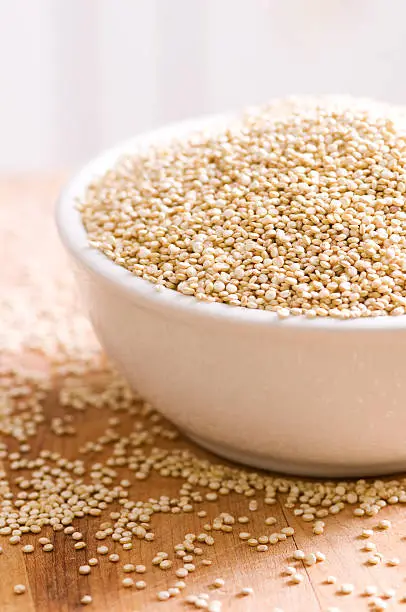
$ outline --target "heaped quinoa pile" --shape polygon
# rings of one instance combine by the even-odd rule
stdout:
[[[405,314],[406,226],[405,194],[406,190],[406,120],[401,108],[349,98],[329,97],[316,99],[300,98],[278,102],[241,114],[224,127],[197,134],[120,159],[114,167],[89,187],[80,208],[90,243],[136,276],[201,300],[276,312],[282,317],[297,315],[346,318]]]
[[[117,374],[100,351],[87,322],[75,305],[72,281],[56,252],[45,223],[36,224],[39,211],[32,206],[26,216],[27,226],[18,224],[12,213],[0,208],[0,227],[9,265],[0,270],[6,277],[6,290],[0,294],[0,549],[1,571],[7,571],[7,558],[16,548],[25,556],[46,555],[46,559],[70,549],[78,562],[69,560],[68,571],[76,571],[80,587],[79,604],[93,606],[92,579],[107,564],[115,564],[122,588],[128,593],[142,591],[153,606],[176,600],[185,609],[205,609],[216,612],[257,596],[249,573],[230,575],[229,567],[223,567],[221,552],[229,544],[235,558],[253,559],[253,574],[260,560],[280,564],[279,590],[287,586],[300,590],[315,575],[337,601],[336,610],[340,609],[344,599],[366,609],[384,610],[390,600],[404,604],[406,592],[400,584],[395,569],[388,569],[388,589],[374,576],[375,566],[401,567],[404,560],[385,552],[385,533],[391,530],[391,512],[387,507],[406,504],[406,480],[403,476],[389,480],[316,481],[285,477],[231,466],[192,450],[175,430]],[[344,510],[360,522],[353,550],[371,570],[371,580],[360,584],[343,564],[339,577],[332,573],[323,545],[325,533],[336,533],[345,524],[336,517]],[[10,591],[23,600],[30,591],[24,567],[20,576],[14,568]],[[35,248],[36,257],[27,257],[27,246],[41,227],[44,235],[43,255]],[[309,530],[306,551],[296,544],[298,520]],[[176,524],[183,534],[169,545],[168,534]],[[86,418],[98,425],[86,428]],[[288,542],[292,553],[282,552]],[[203,586],[195,587],[201,574]],[[376,516],[385,508],[385,518]],[[296,612],[285,607],[283,612]]]

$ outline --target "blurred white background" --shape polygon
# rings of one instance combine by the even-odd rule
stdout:
[[[351,93],[406,103],[406,0],[0,0],[0,172],[75,167],[100,149],[138,132],[169,121],[202,113],[221,111],[288,93]]]

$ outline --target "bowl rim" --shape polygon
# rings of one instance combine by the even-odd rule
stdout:
[[[206,130],[230,121],[231,114],[220,114],[216,115],[204,115],[198,118],[188,119],[146,132],[140,134],[102,152],[87,163],[74,175],[62,189],[56,204],[55,216],[58,233],[67,251],[91,273],[103,279],[114,288],[123,291],[128,298],[155,310],[163,310],[191,319],[220,320],[223,324],[236,323],[240,326],[257,326],[279,328],[294,328],[298,330],[326,330],[340,332],[378,330],[394,330],[406,327],[406,315],[396,316],[361,317],[343,320],[328,316],[312,318],[296,315],[282,319],[275,312],[232,306],[218,302],[207,303],[165,287],[158,288],[151,282],[133,275],[130,271],[111,260],[99,250],[89,245],[86,233],[77,204],[91,181],[106,172],[123,155],[135,153],[146,148],[152,144],[167,142],[190,133]]]

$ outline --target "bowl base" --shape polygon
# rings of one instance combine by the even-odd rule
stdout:
[[[237,450],[229,446],[211,442],[204,438],[195,435],[186,430],[181,428],[185,435],[200,446],[211,452],[234,462],[242,464],[259,469],[291,475],[324,478],[340,478],[345,477],[356,478],[387,475],[406,471],[406,460],[402,461],[386,463],[379,463],[360,465],[345,465],[309,462],[305,461],[300,462],[281,460],[270,457],[265,458],[255,454]]]

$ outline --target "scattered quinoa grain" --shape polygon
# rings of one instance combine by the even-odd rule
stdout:
[[[34,552],[34,546],[29,544],[23,547],[22,550],[25,553],[30,553]]]
[[[240,595],[245,596],[252,595],[254,592],[253,588],[249,587],[243,587],[240,591]]]
[[[180,589],[176,587],[170,587],[168,588],[168,592],[170,596],[170,597],[174,597],[180,594]]]
[[[294,584],[298,584],[304,581],[304,577],[302,574],[298,573],[295,574],[290,577],[290,581]]]
[[[295,532],[294,528],[292,527],[286,526],[288,527],[284,527],[281,529],[281,533],[287,536],[293,536]]]
[[[386,530],[390,528],[391,526],[391,521],[389,520],[383,519],[385,520],[380,520],[378,524],[378,528],[382,530]]]
[[[25,585],[21,584],[15,584],[13,588],[15,594],[18,595],[24,594],[26,592],[26,588]]]
[[[176,581],[174,586],[180,590],[182,590],[186,588],[186,583],[183,581]]]
[[[194,564],[192,563],[186,563],[185,562],[184,567],[188,572],[194,572],[196,568]],[[182,577],[180,576],[178,575],[178,577]]]
[[[51,552],[55,549],[54,548],[53,544],[49,543],[48,543],[44,545],[42,549],[45,552]]]
[[[350,583],[343,583],[339,588],[339,593],[345,595],[351,594],[354,590],[354,585]]]
[[[380,598],[378,597],[373,597],[370,601],[370,605],[375,612],[382,612],[386,610],[387,608],[387,603]]]
[[[314,565],[317,561],[317,557],[316,554],[313,553],[309,553],[304,556],[303,561],[305,565],[310,566]]]
[[[292,555],[295,560],[304,560],[306,555],[305,555],[304,551],[298,549],[294,551],[293,555]]]
[[[99,563],[97,558],[92,558],[88,559],[88,565],[91,566],[97,566],[98,564]]]
[[[166,559],[162,561],[161,562],[159,565],[160,569],[165,570],[167,570],[171,568],[172,566],[172,561],[167,559]]]
[[[392,558],[388,558],[386,562],[388,566],[397,566],[400,564],[400,560],[398,557],[394,557]]]
[[[364,589],[363,594],[368,597],[371,596],[373,596],[377,594],[378,590],[377,586],[373,585],[367,585]]]
[[[380,557],[378,555],[374,554],[368,557],[366,563],[370,565],[378,565],[381,561]]]
[[[137,590],[142,590],[146,588],[147,584],[145,581],[141,580],[135,582],[135,586]]]

